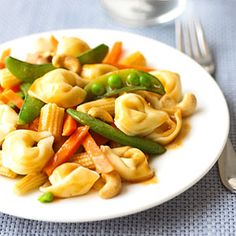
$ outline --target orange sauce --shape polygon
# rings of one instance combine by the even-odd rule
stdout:
[[[187,136],[191,129],[191,127],[188,119],[184,119],[182,125],[182,127],[180,132],[177,136],[171,143],[166,146],[167,149],[174,149],[180,147],[183,143],[184,140]]]

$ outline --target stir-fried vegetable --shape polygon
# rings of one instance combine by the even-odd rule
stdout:
[[[24,102],[24,101],[21,96],[10,89],[5,91],[2,94],[3,97],[11,103],[18,107],[20,109],[22,106]]]
[[[64,122],[63,127],[62,136],[68,136],[72,134],[76,129],[77,127],[77,123],[72,117],[67,114],[65,119]]]
[[[28,93],[28,91],[31,85],[31,83],[24,82],[24,84],[23,82],[20,86],[20,89],[23,93],[25,97],[26,97],[26,96]]]
[[[157,78],[150,74],[145,72],[132,69],[123,69],[125,70],[120,70],[108,73],[97,78],[91,81],[85,88],[87,92],[87,100],[92,100],[96,99],[100,97],[105,97],[117,94],[121,92],[126,92],[132,90],[132,91],[137,90],[145,90],[149,91],[163,95],[165,92],[164,88],[161,82]]]
[[[84,125],[89,125],[90,129],[105,137],[118,143],[123,145],[127,145],[135,147],[145,152],[145,153],[154,154],[161,154],[165,152],[166,150],[163,146],[157,143],[147,139],[138,137],[136,136],[129,136],[125,134],[119,130],[109,125],[102,121],[92,117],[85,113],[73,110],[74,109],[67,109],[67,113],[80,123]]]
[[[81,65],[88,64],[93,64],[102,62],[106,55],[107,55],[109,48],[108,46],[104,44],[101,44],[96,47],[86,52],[85,52],[79,56],[78,57],[79,60]]]
[[[32,122],[35,118],[39,116],[41,109],[45,103],[44,103],[41,101],[28,95],[27,95],[24,100],[24,102],[21,108],[19,115],[19,124],[27,124]]]
[[[84,141],[83,142],[83,146],[85,149],[85,150],[89,155],[93,161],[95,165],[96,169],[99,173],[108,173],[114,170],[114,167],[112,166],[107,158],[98,146],[91,135],[88,133],[86,136]]]
[[[66,141],[61,147],[51,160],[47,163],[43,170],[49,177],[53,171],[56,167],[69,160],[69,159],[76,151],[82,143],[84,139],[88,132],[89,128],[88,126],[82,126],[78,128],[77,129]]]
[[[111,50],[107,55],[103,62],[104,63],[110,64],[117,63],[119,60],[122,53],[122,42],[118,41],[119,42],[115,42]]]
[[[26,62],[24,62],[15,58],[11,57],[8,57],[6,60],[6,66],[13,75],[15,76],[19,79],[25,82],[31,83],[36,79],[42,76],[48,72],[56,68],[51,64],[43,64],[37,65],[39,64],[33,64]]]
[[[39,196],[38,200],[42,203],[49,203],[53,201],[54,200],[54,196],[51,192],[47,192],[45,193],[40,196]]]

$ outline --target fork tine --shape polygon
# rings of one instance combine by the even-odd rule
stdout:
[[[200,48],[201,52],[202,55],[205,56],[203,55],[211,57],[211,54],[209,49],[208,44],[206,40],[205,34],[202,26],[199,20],[195,19],[193,21],[194,28],[196,29],[196,33],[197,37],[199,43],[198,44]]]
[[[183,34],[184,50],[185,53],[191,57],[193,57],[192,44],[191,40],[189,26],[188,28],[187,24],[182,24]]]
[[[176,48],[180,51],[184,52],[183,34],[182,29],[182,25],[180,21],[181,20],[176,20],[175,23],[175,30],[176,36],[175,34],[176,42]]]
[[[191,45],[192,47],[193,57],[194,59],[198,59],[201,55],[201,52],[198,38],[197,31],[196,27],[193,20],[190,20],[188,23],[188,27],[190,34]]]

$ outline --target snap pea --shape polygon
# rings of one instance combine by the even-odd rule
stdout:
[[[125,93],[123,92],[129,93],[127,92],[132,92],[140,90],[144,90],[153,92],[155,90],[153,89],[150,90],[149,88],[142,86],[132,86],[130,87],[124,87],[119,89],[111,90],[107,92],[100,97],[110,97],[115,95]]]
[[[165,94],[165,90],[161,82],[154,76],[146,72],[138,70],[132,69],[123,69],[108,73],[97,78],[93,80],[88,84],[85,87],[87,94],[86,100],[93,100],[99,98],[99,97],[110,96],[117,94],[121,92],[132,90],[145,90],[153,92],[161,95]],[[100,91],[104,90],[103,94],[99,93],[100,94],[94,93],[93,88],[98,83],[101,89]],[[137,86],[133,89],[131,88]]]
[[[104,94],[104,88],[102,84],[96,83],[92,85],[91,89],[92,93],[98,96]]]
[[[136,86],[140,85],[140,81],[139,76],[135,73],[130,73],[127,77],[127,81],[130,85],[135,86]]]
[[[139,149],[146,153],[153,154],[161,154],[165,152],[167,150],[163,146],[157,143],[147,139],[134,136],[129,136],[117,129],[109,125],[102,121],[92,117],[89,115],[85,113],[71,109],[67,109],[67,113],[80,123],[84,125],[89,125],[90,129],[99,134],[122,145],[127,145],[138,148]]]
[[[92,49],[87,51],[80,55],[78,57],[79,60],[81,65],[88,64],[94,64],[102,62],[106,55],[107,55],[109,48],[108,46],[104,44],[101,44],[96,47]]]
[[[32,122],[35,118],[39,116],[41,109],[45,103],[35,98],[28,95],[26,95],[25,99],[20,111],[19,115],[19,119],[18,123],[21,124],[27,124]]]
[[[31,83],[36,79],[42,76],[48,72],[57,68],[50,63],[46,64],[33,64],[19,60],[13,57],[8,57],[5,62],[6,62],[6,66],[12,74],[21,80],[25,82]],[[104,44],[101,44],[96,47],[87,51],[82,54],[78,56],[79,62],[80,60],[81,65],[86,64],[100,63],[105,57],[108,51],[108,46]]]
[[[108,77],[108,85],[113,89],[117,89],[121,88],[123,84],[121,79],[119,75],[115,74],[114,74]]]
[[[13,75],[19,79],[25,82],[31,83],[36,79],[42,76],[48,72],[56,68],[51,64],[33,64],[26,62],[22,61],[12,57],[8,57],[5,62],[6,64],[6,66]]]
[[[27,83],[25,82],[21,84],[20,87],[20,88],[24,95],[25,98],[28,93],[28,91],[31,85],[31,83]]]

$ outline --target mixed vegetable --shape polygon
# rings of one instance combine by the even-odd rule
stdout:
[[[44,193],[38,200],[43,203],[51,202],[56,197],[64,198],[86,194],[92,188],[96,189],[101,198],[111,198],[120,193],[123,181],[132,182],[138,182],[150,179],[155,174],[149,164],[149,155],[160,155],[166,151],[166,145],[174,140],[181,131],[183,118],[193,114],[196,108],[196,98],[193,93],[182,94],[181,83],[179,75],[169,71],[156,70],[148,66],[144,55],[138,51],[126,56],[122,42],[118,41],[110,48],[104,43],[92,48],[82,39],[74,37],[64,37],[59,40],[52,36],[48,38],[39,38],[35,52],[28,55],[25,62],[11,56],[11,50],[7,49],[3,52],[0,61],[0,146],[0,175],[11,178],[21,177],[16,183],[14,189],[17,194],[25,194],[37,188]]]

